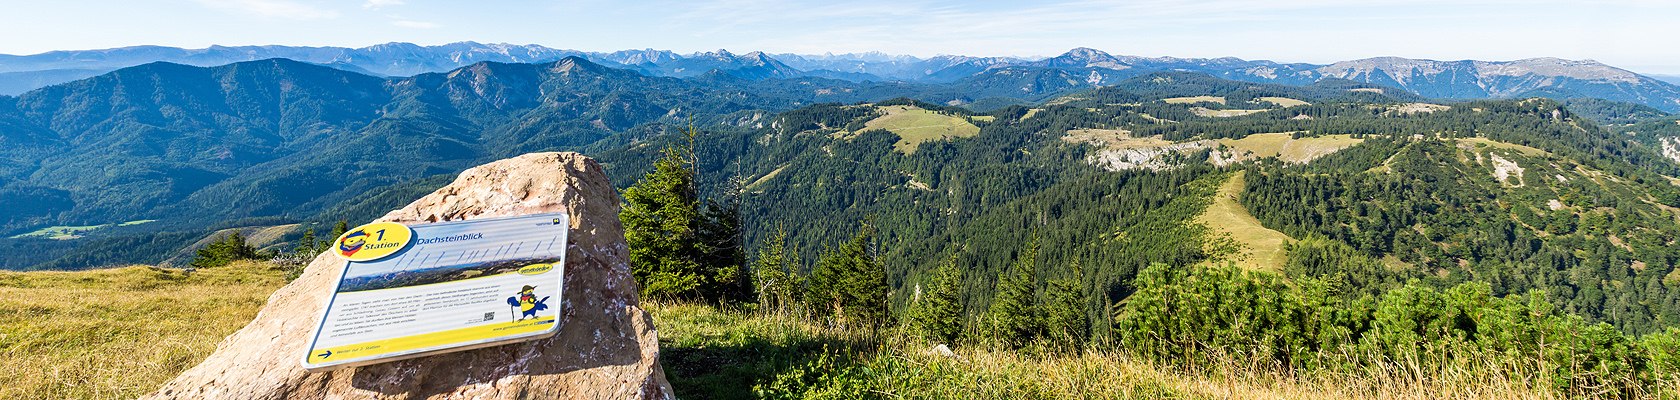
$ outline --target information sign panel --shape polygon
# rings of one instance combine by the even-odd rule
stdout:
[[[547,337],[558,331],[569,220],[565,212],[408,226],[389,222],[372,223],[350,230],[336,240],[331,251],[346,261],[303,358],[303,367],[312,371],[371,364]]]

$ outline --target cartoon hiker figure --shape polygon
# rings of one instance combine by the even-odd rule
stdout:
[[[537,318],[536,312],[547,309],[546,302],[550,297],[545,297],[539,300],[534,294],[535,287],[530,285],[524,285],[517,297],[511,297],[507,299],[510,306],[517,307],[522,311],[521,315],[516,316],[515,321],[519,321],[528,318]]]
[[[534,308],[536,307],[537,299],[534,293],[535,286],[526,285],[521,289],[519,297],[520,309],[523,314],[520,319],[524,319],[527,316],[534,316]]]

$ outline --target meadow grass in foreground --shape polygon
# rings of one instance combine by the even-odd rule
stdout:
[[[931,344],[887,331],[877,334],[826,329],[796,317],[767,315],[685,303],[648,303],[660,335],[663,367],[679,398],[696,399],[808,398],[1053,399],[1057,398],[1274,399],[1313,399],[1372,398],[1397,399],[1547,399],[1568,397],[1552,389],[1500,374],[1471,370],[1475,360],[1440,369],[1394,368],[1300,375],[1232,359],[1197,368],[1169,366],[1117,352],[1099,350],[1065,351],[1041,345],[1014,351],[990,349],[979,346],[957,346],[953,355],[941,355]],[[1674,384],[1651,388],[1646,398],[1677,399]]]
[[[1018,350],[1002,350],[980,345],[959,345],[950,356],[934,351],[932,344],[887,330],[871,332],[830,329],[795,316],[767,315],[705,305],[648,302],[660,334],[661,362],[680,399],[828,398],[1032,399],[1037,398],[1305,399],[1372,398],[1417,399],[1547,399],[1567,396],[1531,377],[1496,372],[1514,370],[1500,361],[1469,359],[1439,367],[1382,367],[1299,374],[1230,357],[1210,356],[1214,362],[1196,367],[1165,365],[1096,345],[1083,353],[1041,344]],[[284,284],[283,272],[264,263],[240,262],[226,267],[201,270],[189,277],[176,270],[140,267],[81,272],[0,273],[0,399],[132,398],[148,391],[209,355],[220,340],[249,321],[273,291]],[[1680,399],[1680,382],[1664,381],[1642,392],[1645,398]]]
[[[0,399],[104,399],[133,398],[150,391],[208,356],[222,339],[250,321],[274,291],[285,284],[284,272],[264,263],[241,261],[225,267],[202,269],[188,276],[178,270],[139,266],[80,272],[0,272]]]

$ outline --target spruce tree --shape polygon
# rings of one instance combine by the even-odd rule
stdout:
[[[236,231],[222,239],[211,243],[197,250],[195,259],[188,264],[191,268],[208,268],[224,266],[238,260],[259,259],[267,256],[248,243],[240,233]]]
[[[744,302],[752,299],[752,277],[748,274],[741,225],[741,182],[733,178],[721,201],[703,202],[698,193],[695,147],[698,130],[691,126],[684,131],[685,140],[681,145],[668,147],[649,173],[623,193],[624,205],[620,217],[631,252],[632,271],[642,286],[642,295],[646,297],[680,298],[720,302]]]
[[[1079,260],[1075,258],[1064,275],[1050,283],[1043,312],[1045,316],[1044,328],[1059,343],[1076,347],[1083,344],[1090,336],[1090,327],[1086,312],[1089,304],[1089,297],[1083,288],[1084,276]]]
[[[911,305],[908,313],[912,331],[929,340],[950,345],[962,333],[964,312],[961,294],[961,270],[957,267],[958,256],[954,254],[934,272],[931,279]]]
[[[301,238],[293,252],[312,256],[319,253],[321,250],[316,247],[317,241],[314,229],[309,227]]]
[[[884,269],[880,262],[873,242],[875,231],[873,226],[866,221],[852,239],[835,249],[825,251],[810,279],[808,297],[810,302],[808,306],[816,315],[829,318],[838,325],[844,327],[865,327],[872,328],[888,321],[887,294],[888,289]]]
[[[755,282],[760,310],[781,314],[785,314],[793,308],[800,297],[798,292],[802,289],[796,251],[786,246],[787,232],[779,227],[766,245],[758,251],[752,270],[755,275]]]
[[[693,143],[694,131],[692,127],[686,133],[690,139],[686,146],[665,148],[662,157],[654,163],[654,169],[623,192],[624,206],[620,215],[630,253],[630,262],[633,274],[641,284],[641,294],[645,297],[699,297],[702,283],[699,260],[701,255],[698,231],[700,220],[693,165]]]
[[[348,231],[348,221],[341,220],[335,224],[335,227],[331,235],[324,237],[318,237],[316,242],[313,244],[315,253],[331,250],[338,238]]]
[[[729,180],[729,185],[724,191],[722,200],[707,204],[697,236],[701,244],[703,256],[701,268],[706,275],[704,291],[706,298],[731,302],[744,302],[753,299],[753,282],[747,272],[741,222],[741,200],[744,183],[737,174]]]
[[[1021,347],[1038,337],[1041,331],[1042,321],[1035,294],[1037,283],[1037,268],[1035,259],[1039,248],[1038,239],[1035,235],[1013,265],[999,276],[994,298],[988,311],[991,338],[1006,346]]]

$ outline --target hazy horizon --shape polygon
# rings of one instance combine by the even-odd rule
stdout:
[[[1671,34],[1666,16],[1680,14],[1680,4],[1648,0],[1617,0],[1585,5],[1562,1],[1404,1],[1386,0],[1349,4],[1325,0],[1284,0],[1261,3],[1226,0],[1066,1],[1031,4],[918,0],[832,4],[810,1],[741,0],[623,4],[601,1],[512,1],[466,6],[425,0],[372,0],[345,2],[314,0],[166,0],[143,3],[105,2],[92,6],[44,2],[20,4],[0,19],[11,32],[0,40],[0,54],[27,55],[59,50],[89,50],[151,45],[188,48],[258,45],[360,47],[396,41],[432,45],[464,41],[540,45],[552,48],[602,52],[654,48],[686,54],[720,49],[818,55],[876,51],[924,58],[937,55],[1051,57],[1077,47],[1088,47],[1119,55],[1191,58],[1235,57],[1244,59],[1317,64],[1384,56],[1438,60],[1510,60],[1545,57],[1595,61],[1645,74],[1680,75],[1680,55],[1660,50],[1680,46],[1680,37]]]

